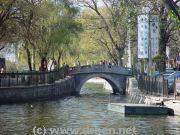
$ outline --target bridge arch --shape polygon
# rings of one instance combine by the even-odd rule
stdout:
[[[99,73],[94,73],[96,74],[91,74],[81,75],[80,79],[81,78],[76,84],[76,90],[79,94],[80,93],[82,86],[89,80],[93,78],[97,78],[95,77],[101,78],[107,81],[110,85],[112,87],[113,93],[119,93],[119,91],[123,91],[121,87],[117,81],[118,80],[114,79],[114,77],[110,75]]]

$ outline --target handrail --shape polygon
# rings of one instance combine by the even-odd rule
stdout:
[[[84,66],[79,66],[71,67],[65,66],[59,69],[50,71],[34,71],[24,72],[20,71],[14,72],[0,73],[0,88],[2,87],[27,86],[43,84],[51,84],[55,83],[56,80],[62,79],[69,75],[73,75],[70,73],[74,72],[83,71],[83,72],[87,70],[88,72],[88,69],[91,74],[91,71],[100,70],[105,71],[106,68],[106,71],[110,72],[114,73],[115,72],[118,73],[118,71],[122,71],[118,69],[122,69],[127,70],[130,68],[124,68],[119,66],[115,66],[113,65],[110,67],[107,66],[109,65],[82,65]],[[115,71],[113,72],[113,70],[115,67]]]
[[[0,87],[5,87],[26,86],[30,86],[34,85],[36,86],[42,84],[51,84],[55,83],[56,80],[62,79],[66,77],[69,73],[69,69],[66,67],[64,67],[58,70],[50,71],[43,71],[45,72],[39,71],[21,72],[15,72],[1,73],[0,76]]]
[[[108,65],[103,66],[105,65],[100,66],[102,65],[95,65],[97,66],[93,66],[89,68],[80,68],[80,67],[73,70],[71,70],[70,69],[69,74],[75,76],[73,75],[84,74],[100,74],[98,73],[102,74],[100,73],[109,74],[113,74],[125,76],[132,76],[133,74],[133,72],[131,68],[126,68],[117,66],[113,66],[109,67]]]

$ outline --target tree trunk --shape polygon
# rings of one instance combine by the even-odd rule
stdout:
[[[122,57],[123,59],[123,53],[124,49],[122,48],[118,48],[117,52],[118,50],[118,56],[119,66],[123,66],[123,62]]]
[[[41,64],[40,71],[47,71],[47,61],[46,57],[42,58],[41,59]]]
[[[63,52],[64,51],[58,51],[58,60],[57,58],[58,66],[58,70],[60,67],[60,62]]]
[[[59,54],[58,59],[58,70],[60,67],[60,60],[61,58]]]
[[[121,58],[120,57],[118,61],[119,65],[119,66],[123,66],[123,62]]]
[[[160,62],[159,65],[159,71],[161,72],[165,72],[166,70],[166,43],[163,42],[164,39],[161,39],[160,47],[159,52],[162,57],[163,55],[163,57]]]
[[[166,23],[164,22],[167,22],[167,17],[163,17],[165,16],[163,14],[161,19],[162,23],[162,27],[160,31],[160,36],[161,36],[160,40],[159,53],[162,57],[161,61],[160,59],[159,67],[159,71],[161,72],[165,72],[166,70],[166,47],[169,39],[169,35],[170,33],[168,31],[168,27]]]
[[[27,58],[28,65],[29,69],[29,71],[32,71],[32,66],[31,59],[31,55],[30,51],[28,47],[26,47],[25,50],[26,50]]]
[[[36,55],[35,52],[35,48],[33,46],[33,55],[32,53],[33,61],[33,70],[36,70],[35,59]]]

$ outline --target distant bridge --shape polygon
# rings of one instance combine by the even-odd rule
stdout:
[[[81,88],[85,82],[92,78],[99,77],[106,80],[111,86],[112,88],[114,93],[125,93],[126,87],[126,83],[127,77],[131,76],[132,74],[132,72],[130,68],[126,68],[117,66],[101,65],[94,65],[92,66],[85,66],[73,68],[69,71],[69,75],[72,76],[74,76],[75,82],[75,86],[77,94],[78,93],[80,92]]]
[[[114,93],[125,93],[126,87],[126,78],[132,75],[131,70],[130,68],[126,68],[117,66],[101,65],[85,65],[87,66],[71,67],[62,67],[61,69],[53,71],[43,72],[37,72],[39,71],[31,72],[27,72],[4,73],[0,74],[0,88],[17,87],[22,86],[20,87],[35,86],[42,86],[46,84],[54,84],[57,80],[65,78],[67,76],[72,76],[74,80],[75,89],[74,92],[76,93],[80,93],[81,88],[85,82],[92,78],[99,77],[106,80],[112,87]]]
[[[86,81],[90,79],[95,77],[99,77],[106,80],[112,87],[113,89],[113,93],[120,93],[124,94],[126,89],[126,83],[127,77],[131,76],[131,69],[116,66],[100,65],[94,65],[92,66],[70,67],[66,66],[54,71],[42,72],[37,71],[33,72],[23,72],[1,73],[0,76],[0,104],[3,103],[16,102],[33,101],[47,99],[52,99],[64,96],[65,95],[76,95],[80,93],[81,88]]]

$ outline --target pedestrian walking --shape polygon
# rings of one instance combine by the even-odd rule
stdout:
[[[112,65],[111,61],[109,61],[108,66],[110,69]]]

